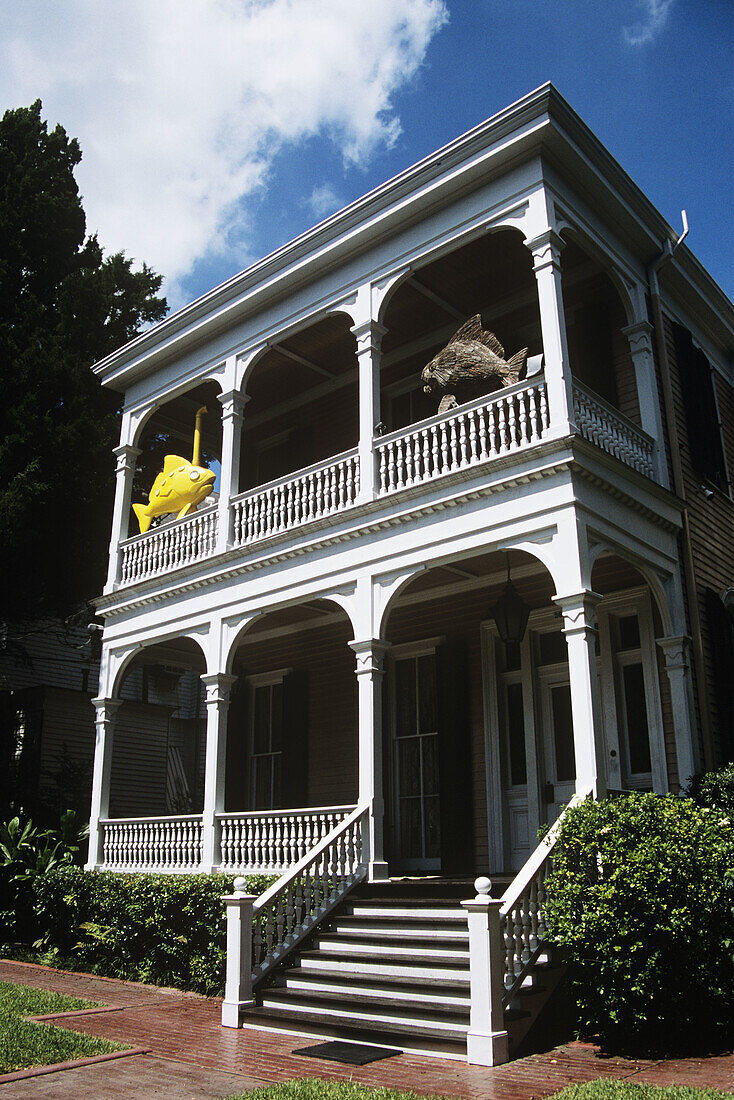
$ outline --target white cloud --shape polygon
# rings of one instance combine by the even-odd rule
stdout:
[[[331,184],[327,182],[322,185],[314,187],[305,204],[318,219],[323,219],[338,209],[342,203]]]
[[[643,18],[640,22],[623,29],[624,37],[628,44],[635,46],[650,44],[661,32],[666,22],[674,0],[638,0],[638,5],[644,9]]]
[[[394,144],[401,127],[392,107],[392,96],[418,71],[430,40],[448,18],[443,0],[117,0],[115,4],[91,0],[67,0],[62,4],[26,0],[3,6],[0,42],[0,103],[5,107],[26,105],[40,96],[48,121],[59,122],[79,140],[85,157],[77,173],[90,232],[98,229],[101,243],[109,250],[123,249],[167,276],[169,296],[197,259],[226,250],[233,236],[244,249],[242,200],[262,186],[276,153],[286,144],[321,134],[336,144],[346,164],[365,164],[376,149]],[[327,187],[314,190],[312,203],[327,202]]]

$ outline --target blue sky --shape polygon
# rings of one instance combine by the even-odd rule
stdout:
[[[171,303],[182,305],[547,80],[551,80],[675,228],[685,206],[692,226],[688,244],[731,298],[734,293],[732,262],[732,143],[734,4],[729,0],[119,0],[116,6],[73,0],[49,7],[45,0],[0,4],[0,107],[20,106],[42,97],[47,117],[78,137],[86,157],[78,173],[89,225],[107,248],[123,248],[163,273]]]

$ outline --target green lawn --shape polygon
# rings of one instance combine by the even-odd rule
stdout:
[[[44,1065],[106,1053],[124,1048],[125,1044],[115,1043],[58,1027],[27,1022],[23,1017],[94,1007],[96,1003],[11,983],[0,982],[0,1074],[35,1066]]]
[[[415,1093],[383,1088],[374,1089],[359,1084],[327,1081],[319,1079],[300,1079],[277,1084],[228,1098],[225,1100],[420,1100]],[[648,1085],[640,1085],[612,1080],[600,1080],[579,1085],[573,1085],[555,1094],[552,1100],[728,1100],[734,1096],[734,1092],[722,1092],[718,1090],[680,1086],[659,1087]],[[435,1100],[451,1100],[447,1097],[436,1095]]]

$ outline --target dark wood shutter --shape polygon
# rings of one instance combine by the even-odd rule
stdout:
[[[717,592],[708,587],[705,597],[705,608],[711,648],[713,683],[718,719],[718,729],[721,749],[724,759],[728,761],[734,760],[734,623]]]
[[[248,695],[245,674],[241,672],[231,691],[227,717],[227,734],[225,784],[225,810],[231,812],[249,809],[249,776]]]
[[[690,451],[691,463],[698,474],[725,491],[727,486],[722,440],[715,400],[713,375],[710,364],[702,351],[693,345],[691,333],[680,325],[673,324],[674,347],[681,384]]]
[[[439,752],[441,796],[441,874],[471,874],[473,870],[473,823],[467,659],[465,646],[462,641],[452,640],[441,645],[437,651],[439,724]]]
[[[283,808],[300,808],[308,805],[308,736],[309,732],[308,699],[308,678],[305,670],[297,670],[288,674],[283,683],[283,748],[281,782],[281,802]]]

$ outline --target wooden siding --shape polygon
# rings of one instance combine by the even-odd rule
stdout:
[[[155,704],[124,701],[118,711],[114,731],[110,793],[110,817],[131,817],[166,814],[166,786],[168,751],[168,731],[171,708]]]
[[[720,726],[711,674],[713,638],[706,614],[705,597],[707,587],[719,592],[734,585],[734,503],[729,495],[710,486],[712,495],[707,496],[692,461],[680,374],[677,365],[672,319],[667,314],[664,318],[666,347],[671,373],[671,379],[694,565],[696,589],[700,611],[704,662],[707,672],[706,685],[697,685],[698,691],[703,690],[711,718],[714,759],[714,765],[723,762],[734,746],[732,731],[723,730]],[[731,478],[734,461],[734,389],[719,375],[715,373],[714,378],[725,453]],[[712,425],[712,430],[719,430],[719,425]]]

